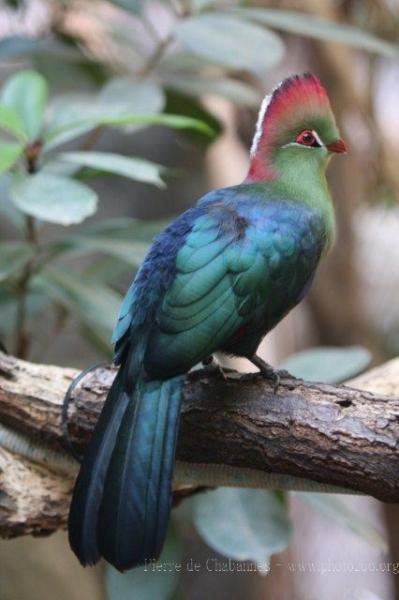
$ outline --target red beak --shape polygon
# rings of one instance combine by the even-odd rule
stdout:
[[[340,139],[336,141],[329,144],[326,144],[327,149],[331,152],[334,153],[343,153],[347,152],[347,147],[345,143],[342,139]]]

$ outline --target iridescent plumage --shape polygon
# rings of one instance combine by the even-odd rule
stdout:
[[[167,227],[156,239],[123,302],[113,337],[115,345],[115,361],[120,367],[82,465],[72,501],[69,526],[71,546],[83,564],[92,564],[102,556],[122,571],[158,556],[161,550],[169,515],[174,454],[184,375],[193,366],[217,351],[253,359],[261,339],[303,298],[311,283],[320,258],[328,251],[334,236],[333,211],[325,178],[325,171],[331,152],[344,151],[325,91],[312,74],[286,79],[263,106],[257,126],[247,179],[240,185],[211,192]]]

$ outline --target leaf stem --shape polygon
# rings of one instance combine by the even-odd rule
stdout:
[[[160,40],[154,51],[149,58],[147,62],[138,72],[139,77],[147,77],[154,69],[157,65],[160,60],[163,56],[166,50],[172,42],[175,37],[171,34],[170,34],[162,40]]]
[[[31,342],[27,329],[27,302],[31,277],[34,272],[34,265],[38,250],[38,241],[34,218],[30,216],[26,216],[25,223],[26,227],[25,236],[26,241],[33,247],[34,252],[32,257],[26,265],[24,269],[21,277],[17,284],[17,295],[18,295],[16,316],[15,333],[16,344],[15,349],[15,353],[17,357],[24,359],[28,356]]]

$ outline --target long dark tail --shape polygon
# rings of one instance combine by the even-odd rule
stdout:
[[[164,541],[171,505],[171,487],[176,437],[178,426],[182,393],[183,376],[182,376],[162,381],[140,382],[136,389],[134,402],[130,404],[125,412],[107,474],[99,517],[99,544],[101,555],[118,569],[123,570],[142,564],[147,560],[158,558]]]
[[[127,393],[125,384],[126,378],[122,367],[110,391],[82,464],[75,487],[71,505],[69,521],[69,536],[71,547],[83,565],[94,564],[102,556],[120,570],[131,568],[159,556],[163,543],[170,512],[174,454],[182,394],[183,376],[161,381],[144,381],[139,378],[133,392]],[[129,382],[134,373],[129,372]]]

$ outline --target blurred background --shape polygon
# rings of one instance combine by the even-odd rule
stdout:
[[[0,139],[0,340],[10,352],[33,361],[83,368],[111,356],[110,333],[122,297],[156,232],[210,189],[238,183],[246,176],[249,149],[260,102],[286,75],[310,70],[318,75],[327,89],[349,153],[334,160],[328,174],[339,226],[335,247],[320,269],[308,298],[268,336],[261,354],[274,365],[300,350],[321,346],[360,346],[368,350],[375,365],[399,354],[399,109],[399,0],[265,0],[242,2],[230,0],[132,0],[104,1],[11,0],[0,2],[0,103],[18,117]],[[85,571],[76,564],[62,532],[47,539],[19,539],[0,543],[0,600],[42,599],[48,596],[59,599],[200,598],[212,592],[223,598],[329,600],[345,598],[394,600],[399,597],[399,551],[399,510],[371,499],[350,497],[321,510],[297,496],[288,501],[293,533],[287,549],[273,556],[270,575],[202,570],[162,578],[158,586],[147,578],[118,581],[101,567]],[[225,560],[189,526],[180,525],[179,546],[186,562],[192,557],[205,565],[209,556]],[[363,535],[355,535],[354,514],[363,518]],[[387,548],[373,538],[371,530],[386,540]]]

